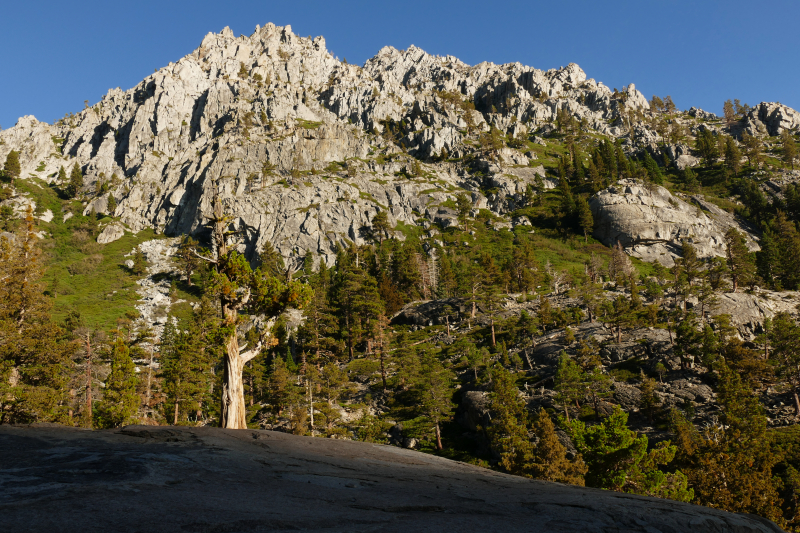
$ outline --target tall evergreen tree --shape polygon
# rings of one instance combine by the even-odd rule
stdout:
[[[568,426],[577,450],[582,454],[588,468],[586,476],[586,485],[620,491],[685,501],[690,501],[694,495],[692,489],[688,488],[687,478],[682,472],[666,473],[660,470],[658,466],[670,464],[678,449],[666,442],[648,451],[648,440],[646,436],[638,435],[627,427],[628,415],[617,406],[611,416],[599,424],[588,427],[581,421],[575,420]]]
[[[594,230],[594,221],[591,209],[585,197],[580,196],[577,201],[577,212],[580,226],[584,233],[585,242],[588,242],[588,234]]]
[[[767,421],[758,398],[745,385],[739,375],[722,362],[715,365],[719,375],[718,400],[722,409],[721,424],[708,427],[701,434],[692,425],[678,424],[678,438],[681,444],[686,473],[696,494],[696,503],[729,511],[754,513],[782,524],[780,499],[772,472],[773,468],[780,458],[771,447],[767,432]]]
[[[727,259],[727,265],[729,270],[733,288],[733,292],[737,292],[739,285],[746,285],[751,282],[755,273],[755,260],[748,248],[744,235],[735,228],[731,226],[725,234],[725,239]]]
[[[36,235],[32,209],[28,208],[22,231],[12,238],[0,235],[0,347],[0,423],[70,422],[67,384],[73,369],[71,356],[75,349],[66,332],[52,321],[50,315],[51,301],[44,293],[42,281],[43,269],[39,240]]]
[[[417,386],[420,397],[420,411],[422,415],[433,428],[436,441],[436,449],[443,450],[441,428],[441,424],[451,416],[454,408],[451,398],[452,393],[450,387],[453,378],[451,370],[445,368],[439,360],[430,352],[425,351],[421,359],[421,370]]]
[[[98,404],[94,412],[97,428],[108,428],[117,427],[131,423],[136,419],[137,410],[141,402],[136,390],[138,380],[134,364],[130,356],[130,350],[123,340],[121,332],[117,331],[116,338],[109,348],[108,358],[110,362],[111,372],[106,380],[102,399]]]
[[[7,179],[11,180],[15,179],[19,177],[21,172],[21,167],[19,159],[19,151],[12,150],[7,154],[3,169],[3,173]]]
[[[798,157],[798,150],[794,138],[788,130],[784,130],[781,135],[782,149],[782,156],[783,162],[794,170],[794,166],[795,162]]]
[[[67,189],[67,193],[70,198],[75,198],[80,191],[83,185],[83,175],[80,168],[76,162],[71,170],[69,183]]]

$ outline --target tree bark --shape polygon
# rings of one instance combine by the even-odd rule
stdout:
[[[256,357],[260,351],[262,345],[260,341],[251,351],[241,352],[238,342],[236,326],[233,326],[233,330],[225,345],[226,351],[223,378],[223,386],[221,398],[221,421],[220,426],[227,429],[247,429],[246,416],[246,407],[244,393],[243,372],[245,363]]]
[[[246,420],[246,411],[244,397],[243,375],[244,363],[239,352],[238,340],[235,332],[229,337],[225,345],[226,349],[221,406],[221,427],[229,429],[247,429]]]
[[[800,416],[800,398],[798,397],[798,393],[796,388],[794,388],[793,391],[793,395],[795,403],[796,415],[796,416]]]
[[[438,450],[442,450],[443,448],[441,440],[441,433],[439,423],[436,423],[435,427],[435,431],[437,443],[437,448]]]

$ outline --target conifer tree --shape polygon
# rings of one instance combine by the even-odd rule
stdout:
[[[467,224],[469,216],[473,206],[471,200],[466,193],[460,193],[456,196],[458,216],[458,220],[465,232],[468,228]]]
[[[534,422],[534,433],[538,439],[532,457],[532,462],[530,468],[530,476],[537,479],[581,486],[585,485],[584,476],[588,470],[580,454],[571,461],[566,457],[566,449],[556,434],[554,425],[550,417],[544,409],[540,410]]]
[[[83,186],[83,175],[80,168],[76,162],[73,166],[70,176],[69,184],[67,188],[67,193],[70,198],[75,198],[78,194]]]
[[[108,215],[113,217],[116,210],[117,204],[116,199],[113,193],[109,193],[107,203],[107,213]]]
[[[376,213],[372,220],[372,235],[377,238],[380,244],[382,244],[384,238],[388,237],[392,228],[389,222],[387,210],[381,210]]]
[[[648,177],[651,182],[657,185],[663,185],[663,175],[658,165],[654,159],[650,156],[649,152],[645,152],[643,164],[647,172]]]
[[[67,178],[66,172],[63,166],[63,165],[59,168],[57,181],[59,184],[63,184],[66,182]]]
[[[735,177],[739,172],[741,168],[741,162],[740,162],[742,155],[737,143],[732,137],[725,137],[725,147],[724,152],[726,175],[729,173]]]
[[[3,173],[6,177],[6,179],[12,180],[18,178],[21,172],[21,167],[19,159],[19,151],[12,150],[7,154],[3,169]]]
[[[0,305],[0,423],[60,422],[70,423],[67,383],[73,367],[71,356],[75,349],[66,332],[52,321],[50,315],[51,301],[44,293],[41,281],[43,272],[39,240],[36,235],[32,208],[28,208],[22,231],[13,238],[0,236]]]
[[[750,135],[745,131],[742,135],[742,143],[744,146],[744,153],[748,160],[748,165],[758,167],[763,161],[763,155],[761,149],[761,142],[758,137]]]
[[[583,386],[584,376],[581,369],[569,356],[566,352],[562,351],[559,359],[559,363],[554,378],[554,389],[557,393],[555,400],[562,404],[564,410],[566,421],[570,422],[569,406],[574,403],[578,406],[578,402],[583,396]]]
[[[713,166],[719,156],[717,145],[713,135],[709,129],[703,128],[697,133],[695,148],[700,154],[706,166],[709,167]]]
[[[718,399],[722,409],[721,424],[709,427],[701,434],[691,426],[684,426],[683,435],[679,435],[687,465],[684,469],[696,493],[697,503],[729,511],[753,513],[775,521],[780,525],[782,521],[779,496],[772,472],[774,466],[781,458],[771,447],[767,432],[767,421],[758,398],[744,384],[740,376],[722,361],[714,365],[719,374]]]
[[[513,375],[502,367],[498,366],[493,369],[490,410],[495,414],[491,424],[486,430],[489,436],[492,448],[500,455],[500,463],[508,473],[519,475],[530,475],[528,471],[530,466],[534,461],[534,447],[528,434],[529,415],[525,406],[519,397],[519,391],[515,385]]]
[[[767,337],[772,347],[770,357],[776,365],[778,374],[789,386],[792,392],[795,405],[795,414],[800,417],[800,327],[788,313],[780,312],[772,319],[772,326]]]
[[[725,239],[727,259],[727,263],[733,287],[733,292],[737,292],[738,286],[749,284],[755,274],[755,262],[753,256],[748,249],[744,235],[735,228],[731,226],[725,234]]]
[[[784,164],[789,165],[793,171],[794,169],[794,163],[798,156],[798,152],[796,144],[792,135],[788,130],[784,130],[781,135],[782,149],[782,157]]]
[[[588,235],[594,228],[594,221],[591,209],[585,197],[580,196],[577,201],[577,209],[579,222],[580,226],[584,233],[585,242],[588,242]]]
[[[112,371],[106,380],[103,392],[103,398],[98,404],[94,412],[97,428],[108,428],[117,427],[131,423],[135,420],[138,407],[141,402],[136,390],[138,380],[134,364],[130,356],[130,350],[123,340],[121,332],[117,331],[115,341],[111,344],[108,355]]]
[[[627,427],[628,415],[617,406],[612,415],[599,424],[588,427],[581,421],[575,420],[568,426],[577,450],[582,454],[588,468],[585,479],[588,486],[659,497],[675,499],[681,501],[690,501],[694,495],[693,490],[688,488],[688,480],[682,472],[668,473],[660,471],[659,466],[668,464],[673,460],[678,448],[668,442],[662,443],[648,452],[648,440],[646,436],[640,436]]]
[[[764,259],[769,262],[773,279],[778,282],[779,286],[786,290],[795,290],[800,284],[800,271],[797,267],[800,262],[800,235],[794,222],[788,219],[784,212],[778,211],[774,224],[775,231],[774,242],[768,243],[768,247],[764,251]]]
[[[192,278],[193,273],[199,268],[201,259],[195,253],[195,249],[199,243],[189,235],[185,235],[175,255],[175,260],[179,269],[186,278],[187,285],[191,287],[193,285]]]
[[[434,429],[437,450],[443,450],[441,430],[441,424],[451,416],[454,408],[451,398],[452,393],[450,387],[453,378],[451,370],[445,368],[439,360],[430,352],[425,351],[421,359],[421,370],[417,386],[420,397],[420,410],[422,415]]]

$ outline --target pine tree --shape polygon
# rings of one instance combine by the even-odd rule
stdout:
[[[725,168],[727,171],[726,176],[727,178],[727,173],[731,173],[735,177],[739,172],[741,168],[741,159],[742,155],[737,143],[732,137],[725,137],[725,147],[724,152],[725,164]]]
[[[640,406],[646,413],[651,423],[653,423],[656,409],[661,403],[660,397],[656,393],[657,386],[655,380],[644,375],[642,370],[640,387],[641,397]]]
[[[38,238],[36,234],[32,209],[28,208],[22,231],[13,238],[0,237],[0,310],[0,423],[62,422],[70,424],[67,383],[73,367],[71,359],[76,347],[64,330],[52,322],[50,315],[51,301],[44,293],[42,284],[43,268]]]
[[[579,408],[578,401],[583,398],[583,388],[584,376],[582,371],[578,365],[568,356],[566,352],[562,351],[559,359],[559,363],[554,378],[554,390],[557,391],[556,401],[562,404],[567,422],[570,422],[569,408],[573,403]]]
[[[700,186],[699,182],[695,173],[691,168],[687,166],[682,172],[681,176],[683,183],[685,189],[689,192],[697,192]]]
[[[473,206],[471,200],[466,193],[460,193],[456,196],[458,216],[458,220],[464,231],[467,231],[468,227],[467,225],[469,216]]]
[[[19,159],[19,151],[11,150],[7,155],[5,163],[3,169],[3,173],[7,179],[13,180],[19,177],[21,172],[21,167]]]
[[[439,360],[430,352],[425,351],[421,359],[421,370],[417,387],[420,398],[420,412],[425,419],[432,427],[434,431],[437,451],[443,449],[441,434],[441,424],[452,416],[454,406],[451,399],[452,392],[450,388],[453,377],[451,371],[445,368]]]
[[[540,410],[534,422],[534,433],[538,439],[532,457],[532,461],[529,469],[531,478],[570,484],[584,487],[584,476],[588,470],[580,455],[571,461],[566,456],[566,450],[556,434],[554,425],[550,417],[544,409]]]
[[[63,184],[65,183],[67,179],[66,172],[62,164],[59,169],[57,181],[58,184]]]
[[[67,189],[67,193],[70,198],[75,198],[78,194],[83,186],[83,175],[80,168],[76,162],[71,171],[69,183]]]
[[[519,475],[530,475],[528,471],[529,467],[535,461],[534,446],[528,434],[529,415],[525,406],[519,397],[519,391],[515,385],[513,375],[502,367],[498,366],[493,369],[492,378],[492,390],[490,396],[490,410],[494,413],[491,425],[486,429],[489,436],[492,448],[500,455],[500,463],[508,473]]]
[[[738,286],[749,284],[755,275],[755,263],[754,258],[748,248],[744,235],[735,228],[731,226],[725,234],[725,239],[727,259],[727,263],[733,287],[733,292],[737,292]]]
[[[792,170],[794,170],[794,163],[798,156],[798,152],[796,144],[792,135],[788,130],[784,130],[781,135],[782,149],[782,159],[785,164],[791,166]]]
[[[681,501],[690,501],[694,495],[693,490],[688,488],[688,480],[682,472],[667,473],[660,471],[659,466],[670,464],[678,449],[666,442],[648,451],[648,438],[643,435],[639,436],[627,427],[628,415],[617,406],[611,416],[599,424],[588,427],[581,421],[575,420],[568,426],[577,450],[582,454],[588,468],[585,478],[587,486],[604,488],[619,491],[673,499]]]
[[[94,412],[97,428],[108,428],[117,427],[131,423],[135,420],[138,407],[141,402],[136,390],[138,381],[135,366],[130,356],[130,350],[123,340],[120,332],[118,330],[117,337],[111,346],[108,355],[112,371],[106,380],[103,392],[103,398],[98,404]]]
[[[109,193],[107,203],[107,210],[106,210],[108,215],[113,217],[115,213],[117,206],[116,198],[113,193]]]
[[[195,250],[199,243],[187,234],[183,239],[175,255],[175,261],[179,269],[186,278],[187,285],[191,287],[193,285],[192,278],[193,273],[199,268],[201,259],[196,255]]]
[[[774,242],[765,252],[769,251],[764,258],[770,261],[771,265],[772,276],[784,290],[795,290],[800,284],[800,271],[797,267],[800,262],[800,235],[794,222],[788,219],[784,212],[778,211],[774,224],[775,231]]]
[[[584,233],[585,242],[588,242],[588,235],[594,228],[594,221],[591,209],[585,197],[580,196],[577,201],[577,212],[580,226]]]
[[[645,152],[643,164],[647,172],[647,176],[651,182],[657,185],[663,185],[663,175],[658,165],[654,159],[650,156],[649,152]]]
[[[389,236],[390,232],[392,229],[388,217],[387,211],[381,210],[376,213],[372,220],[372,231],[373,237],[377,237],[378,241],[382,244],[384,238]]]
[[[742,135],[742,143],[745,149],[744,151],[746,158],[747,156],[749,166],[758,168],[763,161],[763,156],[761,148],[761,142],[758,137],[750,135],[745,131]]]
[[[772,321],[772,326],[767,338],[772,347],[770,357],[777,367],[777,373],[789,386],[792,392],[795,405],[796,415],[800,416],[800,327],[788,313],[782,312],[775,315]]]
[[[684,459],[688,466],[684,469],[696,493],[697,503],[734,512],[745,512],[759,515],[782,524],[780,499],[772,472],[774,466],[781,458],[771,447],[767,432],[767,421],[758,398],[744,384],[740,376],[723,363],[714,365],[719,373],[718,400],[722,410],[721,425],[710,426],[701,434],[689,425],[680,437],[683,441]]]
[[[719,156],[717,144],[712,133],[709,129],[703,128],[697,134],[695,147],[703,159],[706,166],[709,167],[713,166]]]
[[[283,258],[269,241],[266,241],[259,256],[260,269],[269,275],[279,278],[284,277],[286,273],[286,268]]]

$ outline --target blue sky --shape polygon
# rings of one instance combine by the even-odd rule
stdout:
[[[551,0],[430,2],[411,0],[400,2],[236,1],[195,1],[77,2],[30,1],[5,3],[0,9],[0,126],[9,128],[23,115],[30,114],[49,122],[83,107],[83,101],[97,102],[110,87],[130,88],[156,69],[194,50],[207,32],[230,26],[236,34],[250,34],[258,23],[290,24],[298,35],[324,35],[332,53],[360,65],[386,44],[405,49],[412,43],[434,54],[453,55],[472,65],[486,60],[498,63],[517,61],[543,70],[577,62],[589,76],[614,88],[633,82],[647,97],[671,95],[679,108],[700,107],[720,114],[723,100],[737,98],[752,105],[761,101],[778,101],[800,110],[800,4],[797,0],[727,1],[706,0],[616,1]]]

